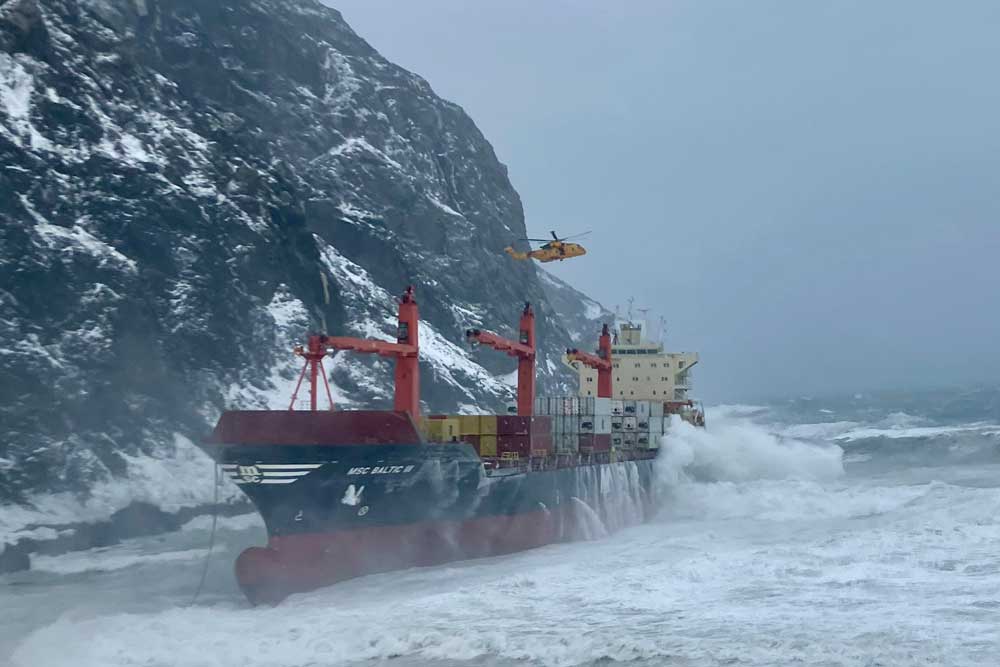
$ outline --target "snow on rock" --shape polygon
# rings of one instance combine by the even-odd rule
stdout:
[[[40,534],[26,527],[37,524],[54,525],[102,520],[135,501],[147,502],[167,511],[175,511],[181,508],[212,503],[216,495],[212,460],[186,437],[175,433],[174,441],[156,456],[138,455],[123,455],[127,466],[126,474],[92,486],[83,500],[76,493],[34,493],[25,504],[0,504],[0,543],[14,543],[21,538],[52,538],[51,534]],[[219,502],[232,502],[243,498],[238,488],[224,476],[220,476]]]
[[[27,23],[7,20],[12,3],[0,7],[0,192],[18,195],[0,198],[0,498],[0,530],[103,516],[138,498],[166,506],[200,503],[211,496],[211,467],[194,444],[226,408],[286,408],[299,362],[290,349],[312,331],[393,339],[397,297],[407,285],[415,285],[422,326],[421,400],[429,411],[500,410],[512,393],[506,381],[516,363],[504,354],[464,347],[464,329],[472,325],[512,337],[523,302],[532,302],[538,317],[540,392],[567,392],[573,377],[557,361],[566,344],[597,323],[582,316],[585,298],[528,263],[511,262],[499,249],[526,233],[521,202],[488,141],[459,106],[438,97],[424,79],[387,61],[349,27],[338,12],[309,0],[249,0],[237,3],[32,0]],[[387,408],[392,399],[392,360],[347,352],[326,362],[337,406]]]

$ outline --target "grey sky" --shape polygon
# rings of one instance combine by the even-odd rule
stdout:
[[[857,1],[607,2],[512,0],[506,2],[349,0],[332,2],[359,33],[390,59],[424,76],[439,94],[464,106],[493,144],[523,199],[530,232],[592,230],[588,257],[553,267],[553,272],[612,307],[630,297],[667,315],[669,347],[702,352],[696,383],[702,396],[731,400],[780,393],[811,393],[997,380],[1000,364],[996,346],[1000,321],[1000,4],[994,0],[952,2]]]

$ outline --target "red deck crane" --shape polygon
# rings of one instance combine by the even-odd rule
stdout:
[[[515,342],[492,333],[473,329],[466,330],[467,341],[472,344],[483,344],[505,352],[510,356],[518,358],[517,409],[518,416],[532,416],[533,412],[535,392],[535,361],[536,357],[535,334],[535,317],[530,303],[526,302],[519,323],[519,340]]]
[[[394,410],[408,412],[415,420],[419,415],[419,397],[418,336],[419,316],[412,285],[410,285],[399,300],[397,339],[395,343],[376,340],[318,334],[309,335],[306,346],[296,346],[295,353],[306,360],[288,408],[292,411],[307,370],[311,389],[310,409],[316,412],[318,392],[317,379],[322,375],[330,410],[335,408],[323,364],[323,359],[327,354],[336,350],[348,350],[395,358]]]
[[[597,369],[598,375],[597,397],[611,398],[613,393],[612,378],[612,343],[608,325],[604,323],[599,340],[598,350],[596,355],[579,351],[575,348],[567,349],[567,358],[570,362],[577,361],[591,368]]]

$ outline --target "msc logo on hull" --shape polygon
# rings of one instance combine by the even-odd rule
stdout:
[[[307,475],[324,464],[320,463],[274,464],[259,463],[246,464],[228,463],[222,465],[223,473],[237,484],[290,484]]]

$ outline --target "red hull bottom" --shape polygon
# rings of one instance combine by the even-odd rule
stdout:
[[[571,505],[564,505],[555,511],[543,510],[520,514],[485,517],[459,522],[425,522],[414,524],[382,526],[331,533],[315,533],[271,537],[267,547],[252,547],[242,552],[235,562],[236,581],[252,604],[276,604],[291,594],[308,591],[358,576],[417,566],[429,566],[457,560],[495,556],[529,549],[557,542],[589,537],[587,519]]]

